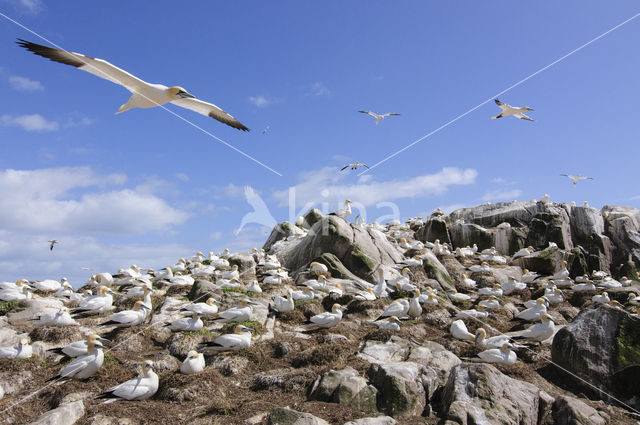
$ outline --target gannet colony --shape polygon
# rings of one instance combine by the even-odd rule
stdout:
[[[276,224],[264,245],[244,252],[196,253],[158,271],[138,265],[96,273],[83,283],[58,278],[0,283],[0,409],[3,423],[72,424],[535,424],[637,424],[640,419],[640,288],[636,266],[640,260],[640,209],[610,206],[599,209],[554,202],[545,197],[538,201],[489,204],[443,213],[385,224],[354,222],[349,206],[327,216],[314,208],[296,221]]]

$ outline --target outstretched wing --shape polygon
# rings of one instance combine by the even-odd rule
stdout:
[[[133,92],[148,85],[146,82],[104,60],[95,58],[81,54],[32,43],[19,38],[17,44],[35,54],[49,59],[53,61],[69,65],[115,83],[123,86]]]
[[[349,167],[351,164],[347,164],[347,165],[340,169],[340,171],[342,171]]]
[[[246,185],[244,189],[246,199],[249,204],[257,211],[268,211],[268,208],[262,198],[254,191],[252,187]]]
[[[250,130],[232,116],[213,104],[194,98],[182,98],[171,101],[171,103],[196,112],[213,118],[223,123],[240,130],[246,131]]]

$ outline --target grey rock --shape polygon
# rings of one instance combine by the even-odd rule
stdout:
[[[306,267],[313,260],[325,253],[330,253],[335,255],[347,269],[360,278],[373,282],[372,272],[381,264],[393,265],[403,259],[402,254],[395,245],[388,241],[385,235],[381,232],[371,228],[365,228],[355,225],[335,216],[326,216],[314,224],[308,234],[289,254],[285,260],[284,266],[292,270],[298,270]]]
[[[29,423],[32,425],[72,425],[85,414],[85,409],[82,401],[76,401],[72,403],[62,404],[55,409],[49,411],[39,417],[34,421]]]
[[[601,304],[584,310],[569,324],[557,332],[553,340],[551,354],[555,363],[581,378],[577,379],[567,376],[579,388],[592,397],[607,400],[609,393],[636,409],[640,409],[640,403],[634,382],[638,382],[640,375],[640,319],[623,310]],[[594,390],[592,385],[604,391]]]
[[[357,356],[370,363],[377,364],[383,364],[393,362],[402,362],[407,358],[410,352],[409,348],[409,344],[407,341],[395,336],[393,336],[389,341],[385,343],[378,341],[367,341]]]
[[[397,422],[392,417],[386,416],[380,416],[374,417],[362,418],[347,422],[343,425],[395,425]]]
[[[513,261],[512,264],[531,271],[544,275],[552,275],[561,268],[562,261],[568,260],[569,255],[564,251],[557,247],[551,247],[540,251],[537,251],[529,255],[520,257]]]
[[[287,408],[276,408],[270,412],[268,424],[271,425],[329,425],[329,423],[322,419],[308,413],[300,412]]]
[[[413,347],[407,360],[432,369],[437,373],[437,386],[446,384],[451,369],[461,363],[461,360],[454,354],[438,343],[431,341],[427,341],[420,346]],[[436,388],[430,388],[429,392],[431,396]]]
[[[377,388],[380,395],[378,402],[378,409],[397,419],[422,415],[424,409],[426,404],[426,394],[422,381],[422,377],[425,372],[425,368],[417,363],[409,362],[401,362],[397,363],[372,364],[367,373],[373,385]]]
[[[117,417],[119,418],[111,417],[101,414],[96,414],[91,420],[90,424],[93,425],[133,425],[139,423],[130,418],[125,418]]]
[[[222,374],[226,376],[236,375],[246,368],[249,362],[250,361],[246,358],[230,356],[223,356],[217,355],[211,363],[210,365],[217,370]]]
[[[366,379],[359,376],[354,369],[348,367],[339,371],[332,370],[317,379],[311,392],[309,398],[313,400],[318,400],[348,405],[367,413],[373,413],[377,412],[376,403],[377,389],[373,386],[368,384]]]
[[[636,263],[640,263],[640,210],[632,207],[618,206],[610,206],[608,205],[603,207],[602,212],[605,224],[605,233],[610,238],[614,245],[613,260],[616,264],[626,261],[629,254]]]
[[[222,291],[216,287],[214,283],[210,281],[201,279],[196,279],[189,292],[187,296],[190,301],[195,302],[204,302],[210,297],[214,297],[218,300],[222,295]]]
[[[283,222],[277,224],[272,230],[270,235],[267,240],[261,248],[268,252],[275,243],[288,237],[297,234],[296,226],[289,222]]]
[[[256,264],[252,254],[248,253],[236,253],[231,255],[228,260],[231,265],[237,265],[240,273],[246,272],[255,268]],[[243,277],[249,277],[247,272]]]
[[[414,237],[418,240],[425,242],[434,242],[438,240],[442,243],[448,243],[450,246],[452,242],[447,223],[441,216],[436,218],[430,219],[415,233]]]
[[[446,268],[430,250],[428,250],[420,256],[423,260],[423,266],[428,275],[436,279],[443,289],[448,290],[454,289],[455,285],[453,281]]]
[[[452,369],[442,395],[443,418],[450,422],[446,423],[489,425],[494,424],[533,425],[538,424],[539,396],[540,390],[533,385],[513,379],[503,374],[491,365],[462,363]]]
[[[599,415],[598,411],[580,400],[566,396],[559,396],[552,405],[553,413],[552,413],[555,425],[604,425],[608,422],[603,417]]]

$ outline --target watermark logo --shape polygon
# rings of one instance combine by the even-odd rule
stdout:
[[[245,186],[244,191],[246,201],[253,207],[253,211],[246,213],[242,218],[239,228],[233,232],[236,236],[241,232],[245,225],[250,223],[254,223],[273,228],[277,223],[275,219],[270,212],[266,204],[259,194],[254,191],[250,186]]]

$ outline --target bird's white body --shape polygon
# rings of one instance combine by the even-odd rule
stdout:
[[[286,298],[279,296],[275,296],[273,306],[275,310],[281,313],[285,313],[293,311],[295,307],[292,290],[288,288],[287,294],[288,294]]]
[[[86,354],[77,357],[60,370],[59,376],[63,378],[71,378],[80,380],[88,378],[94,375],[99,370],[103,363],[104,359],[104,355],[101,349],[92,345],[94,344],[90,344]]]
[[[38,320],[34,323],[41,326],[59,326],[76,325],[78,324],[70,315],[66,308],[63,308],[58,311],[54,312],[47,312],[40,315]]]
[[[502,109],[501,113],[491,118],[495,119],[503,117],[513,116],[517,118],[532,121],[534,120],[523,113],[532,109],[528,107],[515,107],[502,102],[495,98],[495,103]]]
[[[478,356],[480,358],[484,361],[490,363],[515,364],[517,360],[517,354],[511,350],[509,346],[505,348],[493,348],[479,353]]]
[[[473,341],[475,338],[474,334],[470,333],[467,328],[465,324],[462,320],[459,319],[452,322],[450,326],[450,332],[454,338],[469,341]]]
[[[175,332],[180,331],[195,331],[199,330],[203,328],[203,322],[200,317],[187,317],[179,319],[172,322],[169,326],[170,330]]]
[[[159,384],[158,375],[151,369],[153,368],[143,366],[142,376],[127,381],[111,388],[108,392],[113,398],[106,402],[115,401],[120,399],[131,400],[145,400],[153,396],[157,391]]]
[[[537,305],[533,307],[528,308],[520,312],[516,316],[516,318],[521,319],[528,321],[538,321],[543,314],[547,313],[547,308],[543,301],[541,302],[539,298],[537,301]]]
[[[185,359],[181,365],[179,371],[184,374],[193,374],[198,373],[203,371],[206,364],[204,356],[202,353],[192,352]]]
[[[216,338],[210,343],[205,343],[201,350],[202,351],[213,351],[217,352],[226,351],[232,351],[249,348],[251,345],[251,333],[252,329],[240,325],[235,328],[234,333],[221,335]]]
[[[33,354],[33,350],[31,345],[25,340],[21,340],[16,346],[4,347],[0,347],[0,358],[5,358],[12,359],[16,358],[23,359],[30,358]]]

